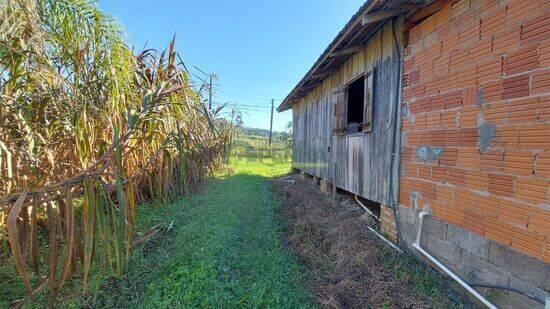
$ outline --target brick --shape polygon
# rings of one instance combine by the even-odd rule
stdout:
[[[460,126],[465,127],[469,127],[476,126],[478,114],[480,110],[477,106],[464,106],[460,111],[458,117],[458,121]]]
[[[523,178],[517,178],[516,184],[515,197],[521,200],[525,201],[529,203],[536,204],[548,202],[548,189],[550,185],[550,181],[547,179]]]
[[[430,60],[429,61],[419,67],[419,73],[420,83],[424,84],[428,79],[432,77],[433,71],[433,62],[434,61]]]
[[[458,205],[454,205],[450,206],[445,206],[445,209],[443,219],[444,220],[455,225],[460,226],[464,226],[464,211],[461,209],[456,206]]]
[[[483,118],[484,120],[493,124],[502,124],[505,122],[506,118],[507,107],[504,102],[500,101],[501,102],[496,102],[483,105],[482,112]]]
[[[532,74],[531,89],[531,94],[534,95],[548,93],[550,93],[550,69],[546,69],[546,70],[537,71]]]
[[[545,6],[548,10],[548,2],[543,0],[539,1],[510,0],[508,8],[508,12],[507,23],[511,25],[520,25],[533,18],[534,15],[538,15],[545,12]]]
[[[454,129],[456,130],[445,130],[444,139],[444,145],[448,147],[449,146],[455,146],[453,147],[461,146],[462,143],[461,132],[462,131]]]
[[[517,49],[520,45],[521,35],[521,26],[515,26],[513,27],[508,27],[505,31],[501,33],[495,34],[493,42],[493,53],[498,56],[501,56],[507,53],[511,50]]]
[[[467,189],[463,188],[457,188],[455,192],[455,205],[461,209],[466,210],[472,210],[474,205],[474,196],[473,192]]]
[[[517,148],[518,146],[519,134],[519,130],[517,126],[513,126],[507,125],[509,126],[496,126],[496,135],[492,142],[496,146],[512,148]]]
[[[531,97],[522,99],[509,101],[507,109],[507,119],[508,123],[532,123],[537,121],[538,116],[539,102],[538,98],[533,98]]]
[[[435,76],[441,76],[446,75],[449,71],[450,63],[450,59],[448,55],[444,55],[439,58],[435,59],[433,63],[433,72]]]
[[[524,97],[529,95],[529,84],[530,80],[528,74],[523,74],[525,75],[516,76],[503,79],[503,90],[502,95],[503,99],[510,99]]]
[[[461,28],[464,28],[460,31],[459,36],[460,44],[463,46],[468,46],[475,43],[476,45],[479,40],[481,35],[481,31],[480,22],[476,20],[468,24],[466,24]]]
[[[442,165],[451,166],[455,166],[457,162],[457,155],[458,151],[457,149],[445,148],[442,153],[439,159],[440,164]]]
[[[468,168],[478,168],[479,164],[479,153],[477,148],[471,147],[462,147],[458,149],[457,167],[458,166]],[[549,161],[550,163],[550,159],[549,157]]]
[[[476,170],[467,170],[465,175],[466,179],[466,186],[471,189],[474,190],[482,191],[486,191],[488,190],[489,182],[489,178],[488,173]]]
[[[472,61],[476,63],[480,61],[482,59],[492,54],[493,46],[493,41],[492,37],[488,38],[483,39],[470,49],[468,56],[470,61]]]
[[[406,173],[405,175],[412,178],[418,178],[418,164],[417,164],[410,162],[406,162],[405,167],[406,165],[406,170],[405,168]]]
[[[503,61],[501,57],[494,57],[496,58],[487,59],[479,63],[477,67],[477,77],[479,84],[487,81],[495,80],[501,78],[502,74],[502,63]]]
[[[481,36],[491,36],[494,34],[501,32],[504,28],[505,18],[507,10],[505,8],[497,10],[499,11],[486,17],[481,19]]]
[[[490,173],[489,176],[489,192],[501,196],[513,196],[514,192],[514,184],[516,177],[502,174]]]
[[[477,67],[474,65],[468,64],[467,66],[463,67],[456,72],[455,79],[455,88],[463,88],[477,85]]]
[[[414,61],[413,57],[407,57],[403,62],[403,70],[405,74],[410,73],[411,71],[414,67]]]
[[[533,42],[537,42],[537,43],[550,37],[550,13],[546,13],[546,14],[539,16],[533,18],[527,21],[523,25],[521,39],[527,41]]]
[[[442,37],[442,52],[450,53],[458,49],[460,45],[459,44],[459,35],[458,31],[450,31],[450,32],[443,36]]]
[[[462,144],[462,146],[467,147],[472,147],[477,145],[477,142],[479,135],[477,128],[466,128],[461,130]]]
[[[430,182],[419,180],[412,184],[413,191],[414,190],[420,193],[423,199],[432,200],[434,200],[436,195],[436,186]]]
[[[512,241],[511,246],[519,251],[525,253],[538,259],[542,259],[543,250],[544,242],[544,237],[541,236],[533,232],[522,229],[516,228],[512,228]]]
[[[424,96],[425,92],[425,86],[423,85],[417,85],[412,87],[412,98],[419,98]]]
[[[473,86],[471,86],[464,89],[463,90],[463,105],[476,105],[477,103],[478,90],[477,87]]]
[[[503,224],[497,220],[485,220],[485,237],[486,237],[506,246],[511,246],[512,234],[510,227]]]
[[[540,43],[539,52],[539,66],[542,67],[549,67],[550,65],[550,39],[548,39]]]
[[[448,177],[447,181],[451,184],[455,186],[461,187],[465,187],[466,179],[465,171],[463,169],[459,168],[451,167],[448,171]]]
[[[485,231],[485,220],[478,214],[473,211],[466,211],[464,215],[464,227],[468,230],[472,232],[480,235],[484,235]],[[480,251],[482,250],[480,247]]]
[[[491,196],[486,196],[474,194],[474,210],[484,218],[497,218],[498,213],[499,199],[495,197]]]
[[[550,209],[542,207],[533,206],[529,209],[528,230],[543,236],[550,238]]]
[[[451,16],[452,20],[456,20],[466,13],[470,6],[470,1],[468,0],[461,0],[452,4],[451,11]]]
[[[451,52],[450,61],[450,70],[456,70],[467,64],[467,63],[469,59],[468,53],[469,54],[468,50],[458,50]]]
[[[431,98],[431,110],[434,111],[443,110],[445,107],[445,100],[446,96],[444,95],[437,95],[432,97]]]
[[[535,164],[534,165],[535,168],[534,175],[538,177],[543,177],[550,178],[550,151],[546,151],[536,154]]]
[[[441,113],[438,111],[433,111],[426,114],[426,128],[429,129],[438,129],[441,123]]]
[[[441,128],[446,129],[454,129],[458,127],[458,123],[457,119],[459,115],[457,111],[455,110],[447,110],[441,112]]]
[[[451,72],[446,75],[441,77],[439,83],[439,91],[442,93],[457,89],[458,88],[456,82],[457,75],[456,72]]]
[[[431,178],[431,166],[427,165],[419,165],[418,170],[418,177],[419,179],[430,180]]]
[[[503,171],[506,173],[522,176],[528,176],[533,174],[534,157],[534,153],[531,151],[522,151],[506,150],[504,157]]]
[[[426,122],[427,114],[425,113],[421,113],[423,114],[417,115],[415,116],[415,120],[413,128],[413,130],[418,131],[425,130],[426,128]]]
[[[541,96],[540,98],[539,96],[539,100],[538,113],[537,111],[539,121],[542,122],[550,121],[550,96]]]
[[[527,227],[528,215],[530,210],[530,206],[520,203],[510,201],[502,199],[499,205],[498,218],[500,222],[511,225],[524,228],[525,230]]]
[[[409,42],[412,46],[413,45],[419,42],[422,38],[422,33],[421,28],[420,26],[416,26],[409,30]]]
[[[480,89],[482,95],[483,101],[483,103],[498,101],[502,99],[502,95],[503,91],[502,82],[501,80],[495,80],[497,81],[493,81],[482,83]]]
[[[432,15],[431,16],[427,18],[423,21],[420,24],[422,35],[423,38],[426,37],[432,33],[435,29],[435,17],[436,16]]]
[[[424,97],[417,100],[410,104],[410,111],[414,114],[416,114],[430,111],[430,107],[431,101],[430,97]]]
[[[445,107],[446,109],[450,109],[458,107],[462,105],[462,90],[457,90],[459,91],[455,91],[445,94]]]
[[[504,153],[503,151],[487,151],[480,154],[479,165],[482,170],[497,171],[502,171],[503,167],[503,163]]]
[[[550,132],[550,124],[546,124],[532,125],[520,127],[519,134],[519,148],[540,149],[550,149],[550,144],[549,140]]]
[[[528,46],[508,55],[505,60],[504,67],[504,71],[506,75],[516,74],[535,69],[538,65],[538,61],[537,46]]]
[[[432,168],[432,179],[433,181],[442,183],[446,181],[447,181],[447,172],[448,168],[446,167],[439,166],[435,166],[433,167]]]
[[[439,92],[439,78],[438,78],[434,76],[434,78],[429,79],[426,81],[425,88],[425,94],[427,95],[431,95],[438,94]]]
[[[426,48],[427,58],[431,66],[432,71],[433,73],[433,64],[435,60],[435,59],[439,59],[441,56],[441,41],[439,40],[425,40],[425,44],[427,44]]]

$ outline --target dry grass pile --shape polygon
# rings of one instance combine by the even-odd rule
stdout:
[[[286,234],[288,243],[313,273],[311,287],[319,304],[326,307],[340,308],[345,307],[396,307],[400,308],[437,307],[451,307],[457,305],[456,301],[449,299],[447,280],[406,254],[400,255],[388,247],[366,229],[367,221],[363,210],[347,197],[339,196],[336,202],[330,197],[322,194],[312,185],[301,180],[293,175],[294,185],[288,186],[288,182],[277,182],[277,190],[283,201],[283,212],[288,224]]]

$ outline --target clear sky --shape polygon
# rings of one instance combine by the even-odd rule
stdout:
[[[214,104],[229,102],[236,103],[243,112],[245,126],[269,129],[270,98],[274,98],[276,107],[310,68],[326,47],[361,5],[364,0],[184,0],[99,0],[99,7],[120,21],[125,29],[127,40],[139,50],[147,43],[147,48],[164,49],[175,32],[177,49],[188,66],[194,65],[206,72],[218,74],[219,78],[214,88]],[[279,113],[275,111],[274,130],[281,132],[292,117],[290,111]],[[200,72],[193,70],[194,75],[202,76]]]

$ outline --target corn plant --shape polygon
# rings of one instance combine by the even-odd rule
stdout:
[[[122,273],[134,236],[135,209],[140,202],[152,200],[168,201],[197,189],[205,178],[222,162],[232,138],[232,125],[207,109],[199,93],[191,87],[188,75],[175,50],[175,37],[165,51],[145,50],[135,55],[125,42],[119,25],[88,0],[0,0],[0,197],[0,257],[9,257],[15,266],[29,294],[34,295],[47,286],[53,296],[57,296],[68,279],[81,267],[84,279],[83,290],[87,291],[91,271]],[[28,274],[37,276],[41,268],[39,254],[45,255],[47,278],[33,285]],[[40,242],[37,236],[47,234],[47,241]]]

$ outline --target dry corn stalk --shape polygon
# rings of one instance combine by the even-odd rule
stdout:
[[[118,25],[108,16],[100,12],[94,3],[84,0],[0,0],[0,214],[0,225],[8,231],[9,253],[28,292],[32,295],[33,283],[29,278],[29,270],[38,275],[41,267],[39,255],[46,255],[47,280],[35,285],[42,289],[46,283],[53,296],[58,295],[64,284],[81,264],[84,280],[84,293],[92,270],[103,271],[108,269],[120,276],[132,244],[136,203],[153,199],[167,201],[194,190],[222,159],[232,136],[232,125],[205,108],[201,97],[191,86],[183,64],[177,61],[174,38],[165,52],[146,50],[136,56],[124,42]],[[47,241],[39,242],[38,235],[47,235]]]

